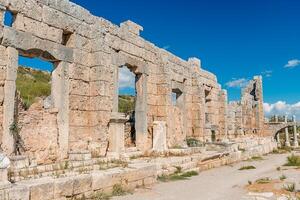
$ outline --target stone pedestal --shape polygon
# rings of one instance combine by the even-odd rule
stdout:
[[[113,113],[110,120],[109,125],[109,152],[118,153],[116,154],[124,153],[125,151],[125,139],[124,135],[125,122],[128,120],[123,113]]]
[[[154,121],[153,124],[153,151],[158,152],[163,152],[167,150],[167,143],[166,139],[167,137],[166,122],[162,121]]]

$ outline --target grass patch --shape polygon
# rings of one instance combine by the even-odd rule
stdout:
[[[291,184],[287,184],[283,186],[283,189],[289,192],[295,192],[296,191],[296,187],[295,183],[289,183]]]
[[[124,190],[122,186],[119,184],[117,184],[113,186],[113,187],[112,195],[115,196],[121,196],[125,195],[128,191]]]
[[[46,97],[50,95],[51,93],[51,87],[50,83],[51,79],[51,75],[49,72],[37,70],[20,66],[18,69],[16,84],[16,88],[20,93],[24,106],[25,109],[27,109],[33,104],[36,97]]]
[[[119,95],[119,99],[118,103],[119,102],[118,106],[119,108],[119,112],[124,113],[129,113],[133,111],[134,111],[135,107],[135,96],[125,95]]]
[[[264,160],[264,158],[260,156],[254,156],[249,159],[247,160],[250,161],[259,161]]]
[[[238,169],[241,170],[249,170],[256,169],[256,167],[251,165],[249,166],[244,166]]]
[[[282,175],[278,178],[282,181],[285,180],[287,177],[284,175]]]
[[[292,155],[287,157],[287,163],[283,165],[286,166],[295,166],[299,167],[300,165],[300,156],[297,156],[293,154]]]
[[[194,171],[188,171],[190,172],[179,173],[175,173],[170,175],[166,175],[158,176],[158,178],[157,179],[162,182],[175,181],[183,180],[187,180],[191,177],[193,176],[197,176],[198,174],[198,172]]]
[[[271,182],[271,179],[268,177],[264,177],[266,178],[261,178],[255,181],[257,184],[266,184]]]
[[[186,140],[188,147],[203,147],[206,145],[204,143],[194,138],[189,138]]]

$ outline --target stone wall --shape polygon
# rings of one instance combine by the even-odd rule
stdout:
[[[37,57],[54,63],[55,69],[52,73],[52,88],[51,97],[55,114],[48,111],[41,111],[37,113],[37,119],[29,120],[25,127],[21,132],[21,136],[26,146],[25,155],[29,155],[31,160],[36,160],[40,163],[54,162],[68,158],[68,153],[87,151],[95,157],[105,157],[111,148],[109,130],[112,119],[118,111],[118,79],[119,67],[126,66],[137,76],[136,88],[137,94],[135,111],[136,149],[142,152],[152,150],[153,122],[158,121],[166,122],[168,149],[177,146],[186,147],[186,138],[195,138],[201,141],[223,140],[227,138],[227,126],[229,135],[235,134],[237,125],[228,124],[235,121],[236,117],[226,115],[232,111],[227,111],[227,94],[220,86],[215,75],[203,69],[200,60],[196,58],[191,58],[186,61],[147,41],[140,36],[143,27],[130,21],[123,22],[118,26],[100,17],[94,16],[83,8],[67,0],[58,1],[54,0],[34,0],[30,1],[22,0],[0,0],[1,33],[0,56],[0,101],[3,102],[0,107],[1,130],[1,148],[10,156],[13,152],[13,139],[10,133],[10,126],[14,120],[14,105],[9,102],[14,102],[15,94],[15,83],[18,64],[18,56]],[[241,128],[248,132],[261,130],[262,110],[262,99],[261,80],[257,77],[246,90],[242,98],[242,117]],[[9,11],[13,12],[14,20],[12,27],[4,26],[3,21],[4,13]],[[175,105],[172,101],[172,91],[178,95]],[[255,84],[254,95],[250,95]],[[28,112],[29,119],[33,113]],[[113,120],[118,123],[118,118]],[[251,122],[247,121],[250,116]]]
[[[258,76],[255,76],[242,91],[242,97],[240,102],[230,102],[228,107],[228,111],[227,120],[229,125],[228,129],[228,133],[230,138],[242,137],[246,135],[262,135],[265,129],[264,126],[263,98],[262,81],[262,77]]]

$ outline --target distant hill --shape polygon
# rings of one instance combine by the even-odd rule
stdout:
[[[135,103],[135,96],[125,95],[119,95],[119,112],[124,113],[129,113],[133,111],[134,111],[135,107],[134,109]]]
[[[50,72],[38,70],[27,67],[19,66],[18,69],[16,84],[17,90],[19,91],[25,107],[28,108],[33,103],[35,98],[38,97],[46,97],[50,95],[51,93],[51,76]]]

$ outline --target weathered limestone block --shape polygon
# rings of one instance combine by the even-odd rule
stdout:
[[[92,189],[92,176],[90,175],[79,175],[81,176],[77,176],[75,180],[74,178],[73,190],[73,194],[79,194],[93,190]]]
[[[153,150],[157,152],[163,152],[167,150],[167,131],[166,122],[160,121],[154,121],[153,124]]]
[[[0,2],[3,6],[8,7],[8,10],[18,13],[24,14],[23,15],[39,21],[42,21],[42,7],[36,3],[36,1],[17,0],[12,0],[6,1],[8,0],[3,0]]]
[[[126,31],[128,31],[134,34],[139,35],[141,30],[142,31],[143,31],[143,27],[129,20],[128,21],[121,23],[120,28],[121,26],[121,30]]]
[[[18,30],[30,33],[32,33],[36,36],[45,39],[47,39],[60,44],[62,43],[63,30],[48,26],[48,25],[39,21],[37,21],[27,17],[25,17],[21,14],[18,14],[15,19],[13,27],[17,29]]]
[[[37,180],[32,180],[31,182],[26,184],[29,188],[30,192],[30,200],[53,200],[54,198],[54,182],[52,178],[45,178]]]
[[[74,187],[74,179],[70,177],[66,177],[68,178],[61,178],[54,181],[54,198],[59,198],[64,197],[71,196],[73,195]]]
[[[49,56],[49,59],[58,60],[69,62],[73,62],[73,50],[64,46],[60,44],[45,40],[39,38],[30,33],[18,31],[10,27],[6,27],[4,28],[2,45],[4,46],[8,46],[12,47],[26,51],[26,50],[39,49],[50,54],[50,56],[45,54],[43,55]]]
[[[28,187],[27,186],[17,185],[19,186],[15,186],[10,189],[8,193],[8,200],[31,200],[30,197],[30,191]]]
[[[55,27],[61,29],[71,32],[75,32],[83,36],[89,37],[90,39],[91,35],[91,28],[88,24],[73,17],[57,10],[51,8],[47,6],[43,6],[43,11],[42,15],[43,21],[47,24]]]

